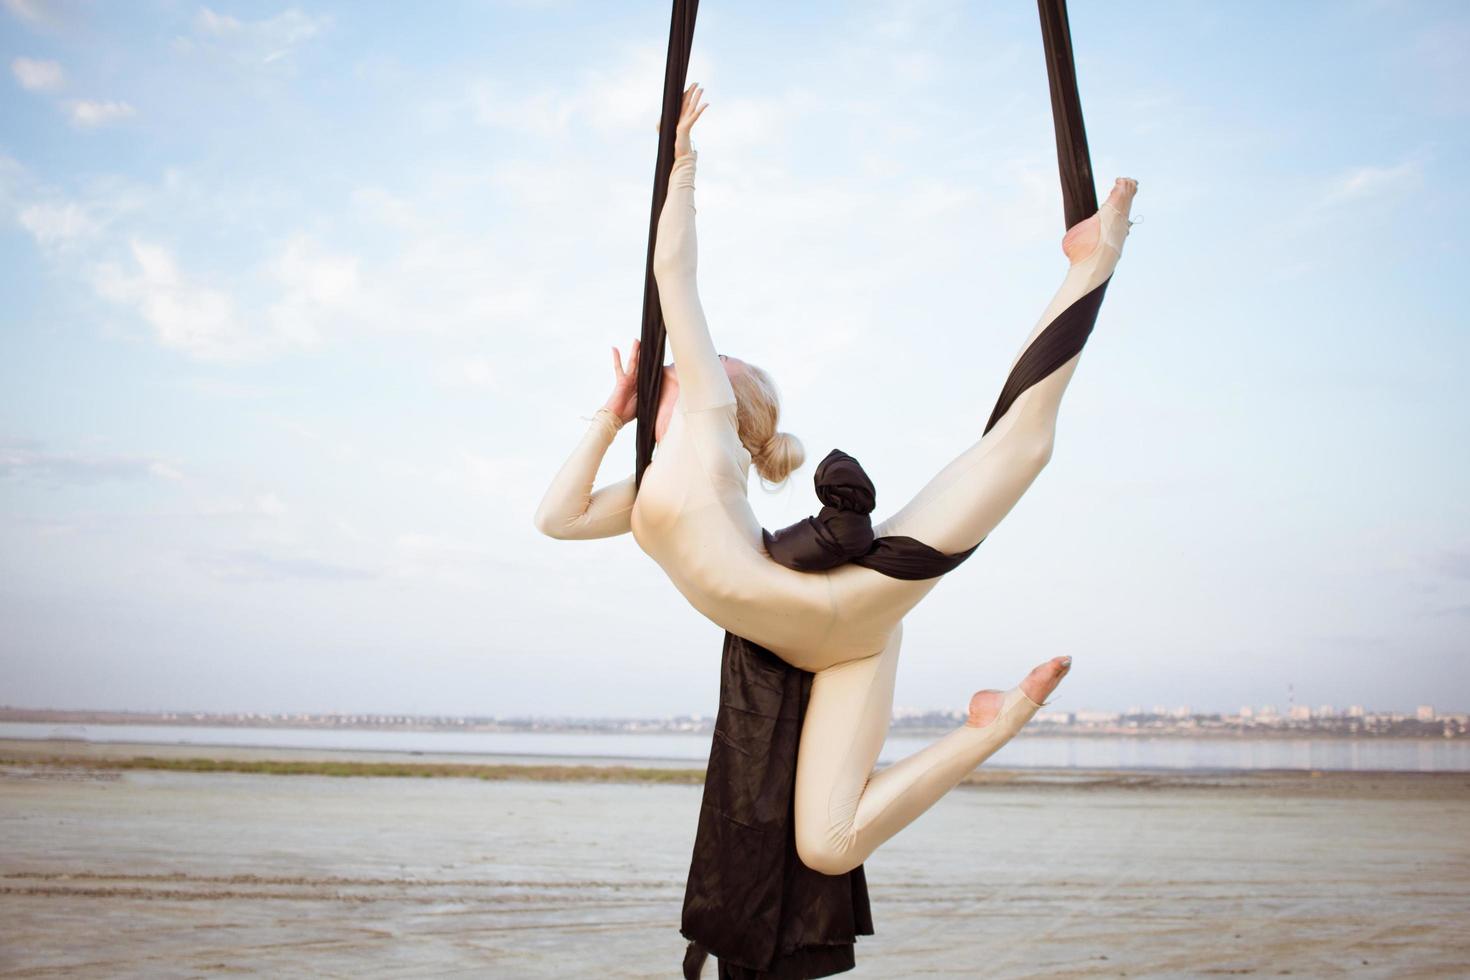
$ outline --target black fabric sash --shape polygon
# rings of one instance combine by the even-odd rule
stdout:
[[[1111,281],[1110,277],[1062,311],[1036,338],[1023,353],[1009,374],[983,432],[988,433],[1025,390],[1051,374],[1082,350],[1093,328],[1107,287]]]
[[[930,578],[945,574],[965,560],[979,544],[954,555],[945,554],[911,537],[898,535],[874,537],[870,515],[876,504],[876,490],[856,458],[834,448],[818,465],[813,476],[817,497],[824,505],[819,513],[778,531],[763,531],[764,544],[774,561],[800,571],[820,571],[850,563],[873,569],[891,577],[912,580]]]

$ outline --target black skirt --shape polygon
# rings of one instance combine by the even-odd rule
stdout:
[[[698,977],[705,954],[718,957],[720,980],[779,980],[822,977],[853,969],[855,937],[874,933],[863,866],[840,875],[826,875],[808,868],[797,857],[792,819],[796,762],[801,729],[814,674],[790,666],[763,647],[726,632],[722,662],[720,700],[682,914],[681,933],[693,941],[686,952],[685,976]]]

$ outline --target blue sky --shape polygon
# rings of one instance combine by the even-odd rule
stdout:
[[[530,521],[542,491],[611,385],[608,348],[637,334],[667,3],[234,4],[2,1],[0,187],[0,703],[31,706],[639,715],[714,711],[721,631],[692,611],[629,537],[577,544],[538,537]],[[960,708],[977,687],[1008,687],[1033,663],[1064,652],[1077,658],[1057,708],[1186,705],[1211,710],[1297,702],[1470,708],[1470,495],[1467,313],[1456,302],[1466,252],[1470,15],[1459,3],[1074,3],[1071,14],[1089,136],[1102,190],[1119,174],[1140,180],[1136,227],[1063,408],[1053,462],[996,533],[908,619],[897,706]],[[1065,271],[1050,119],[1034,4],[704,2],[691,70],[711,105],[699,124],[701,289],[718,345],[771,371],[813,462],[835,445],[859,456],[875,479],[882,517],[979,435],[1012,358]],[[778,528],[815,510],[808,464],[780,493],[750,492],[763,524]],[[611,449],[603,479],[631,470],[632,428]]]

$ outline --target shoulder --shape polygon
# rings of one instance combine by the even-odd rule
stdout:
[[[701,463],[707,470],[723,472],[743,486],[751,461],[751,455],[739,439],[736,403],[732,402],[685,413],[683,423],[687,431],[685,437],[693,445]]]

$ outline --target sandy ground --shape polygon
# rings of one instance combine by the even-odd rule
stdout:
[[[0,977],[206,977],[235,974],[347,977],[676,977],[684,944],[676,928],[699,797],[698,786],[183,773],[18,766],[0,771]],[[1470,776],[1359,779],[1351,792],[1320,793],[1311,778],[1070,786],[1026,783],[956,790],[867,862],[877,934],[859,941],[857,978],[1292,975],[1310,977],[1450,977],[1470,974]]]

